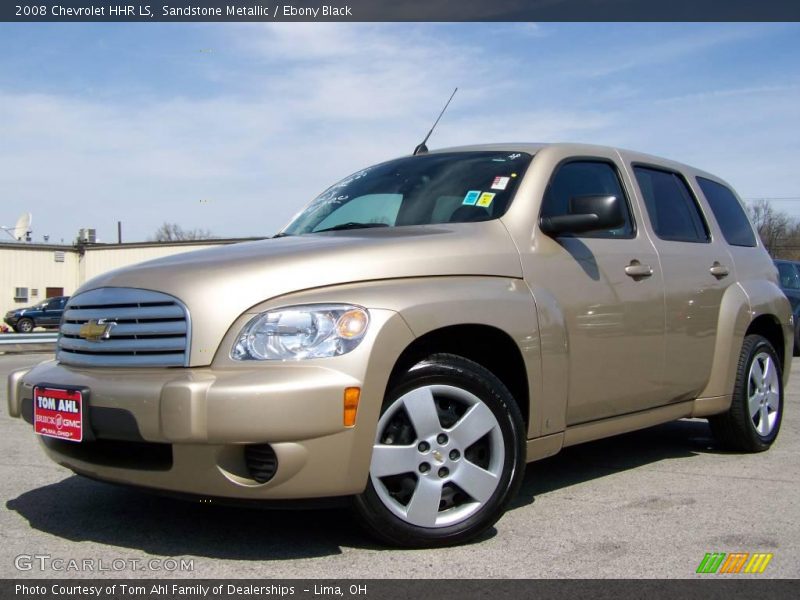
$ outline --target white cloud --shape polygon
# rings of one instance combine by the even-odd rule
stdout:
[[[210,86],[203,96],[152,91],[127,98],[0,90],[0,222],[14,220],[24,209],[34,212],[35,234],[70,241],[80,227],[95,226],[104,239],[114,238],[117,220],[123,220],[126,239],[145,239],[163,220],[210,229],[219,235],[264,235],[275,231],[306,202],[332,182],[366,165],[410,152],[427,131],[454,86],[461,88],[430,142],[430,147],[501,141],[579,141],[611,144],[661,154],[714,171],[738,185],[743,195],[797,195],[800,182],[792,161],[800,149],[792,133],[800,128],[797,86],[784,79],[755,82],[748,86],[710,89],[697,80],[675,87],[675,95],[659,100],[637,78],[599,72],[595,66],[610,63],[629,65],[657,61],[663,64],[753,35],[753,28],[733,28],[733,33],[711,29],[708,41],[692,42],[702,31],[689,35],[689,50],[679,48],[687,40],[658,40],[632,63],[619,60],[626,46],[574,48],[572,55],[550,51],[560,33],[549,26],[507,29],[493,37],[502,24],[468,25],[298,24],[240,25],[204,29],[213,52],[200,71]],[[508,39],[515,51],[500,51]]]

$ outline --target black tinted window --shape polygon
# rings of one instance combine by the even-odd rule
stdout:
[[[697,181],[710,206],[726,240],[730,245],[756,247],[756,239],[749,221],[742,207],[730,189],[718,183],[708,179],[698,177]]]
[[[581,196],[598,196],[613,195],[623,200],[625,223],[619,228],[602,232],[594,232],[590,234],[582,234],[588,237],[632,237],[634,232],[633,224],[624,192],[615,168],[610,163],[599,161],[575,161],[564,164],[558,168],[548,187],[542,204],[541,217],[548,217],[559,216],[568,214],[570,199]]]
[[[778,263],[777,266],[780,278],[780,284],[782,288],[787,289],[796,290],[800,289],[800,279],[794,265],[790,263]]]
[[[710,240],[708,229],[695,200],[685,181],[675,173],[644,167],[635,167],[634,171],[646,205],[654,231],[661,239],[673,241],[696,242],[706,242]]]

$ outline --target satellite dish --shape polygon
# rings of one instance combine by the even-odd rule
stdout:
[[[23,213],[18,219],[14,228],[11,233],[16,240],[21,241],[25,240],[29,231],[32,220],[32,213]]]

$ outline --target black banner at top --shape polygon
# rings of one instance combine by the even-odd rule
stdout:
[[[304,21],[396,22],[409,21],[446,22],[604,21],[627,22],[658,21],[800,21],[800,0],[323,0],[299,0],[288,3],[270,0],[12,0],[0,3],[0,21],[15,22],[100,22],[104,21],[173,22],[212,21],[231,22]]]

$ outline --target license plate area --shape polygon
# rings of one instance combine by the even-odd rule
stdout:
[[[83,442],[85,433],[85,415],[87,408],[88,390],[84,388],[68,388],[46,384],[41,384],[34,387],[33,392],[33,421],[35,434],[75,442]]]

